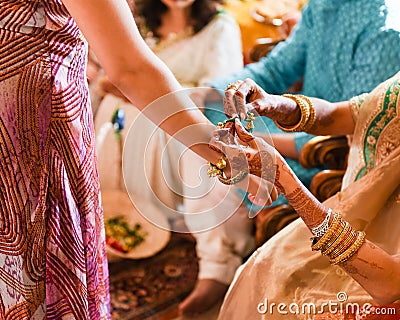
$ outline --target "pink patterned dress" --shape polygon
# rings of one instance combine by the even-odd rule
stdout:
[[[60,0],[0,0],[0,319],[110,319],[109,300],[108,270],[105,249],[105,236],[99,189],[92,117],[85,75],[87,44],[77,26]]]

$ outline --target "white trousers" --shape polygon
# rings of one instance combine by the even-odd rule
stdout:
[[[182,218],[181,214],[174,214],[174,211],[181,210],[187,227],[196,239],[197,243],[196,247],[199,260],[199,279],[212,279],[228,284],[232,281],[236,270],[242,263],[242,259],[254,250],[254,238],[252,234],[253,222],[248,216],[248,211],[239,194],[236,187],[224,185],[214,178],[210,179],[207,174],[207,162],[196,154],[173,141],[168,143],[169,137],[148,120],[140,116],[140,112],[130,104],[108,94],[103,100],[96,118],[96,133],[99,145],[103,151],[99,159],[99,168],[102,188],[111,189],[126,188],[131,196],[138,197],[156,205],[156,208],[170,219]],[[110,120],[113,112],[117,106],[125,111],[125,128],[122,136],[126,138],[124,145],[124,180],[121,185],[121,177],[118,145],[113,135]]]

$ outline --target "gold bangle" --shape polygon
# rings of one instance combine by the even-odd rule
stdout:
[[[333,217],[332,222],[328,228],[326,232],[322,237],[318,239],[314,237],[313,239],[312,248],[313,251],[321,250],[331,239],[332,235],[337,234],[337,230],[340,228],[342,221],[340,212],[336,212]]]
[[[366,233],[363,231],[358,231],[357,237],[353,244],[342,254],[335,258],[330,260],[330,263],[334,265],[348,261],[360,248],[364,243],[365,241]]]
[[[300,119],[298,123],[292,126],[288,127],[281,124],[277,121],[274,121],[275,125],[280,129],[286,132],[296,132],[301,131],[309,120],[310,116],[310,107],[308,104],[305,99],[299,98],[301,97],[297,95],[287,94],[283,94],[282,96],[290,99],[296,102],[297,105],[300,109],[301,115]]]
[[[324,247],[321,251],[322,255],[328,255],[331,253],[336,249],[338,245],[342,244],[342,241],[347,238],[346,237],[350,236],[350,235],[353,230],[349,222],[343,221],[342,226],[343,227],[339,232],[337,236]]]
[[[344,242],[335,248],[331,254],[329,256],[331,260],[335,259],[336,258],[342,254],[356,241],[358,234],[359,233],[353,230],[352,231],[349,237],[345,238]]]
[[[299,95],[300,97],[306,101],[306,103],[308,103],[310,114],[308,122],[305,124],[303,128],[301,128],[301,131],[307,131],[311,129],[314,124],[316,120],[316,114],[314,105],[312,102],[308,97],[303,95]]]
[[[248,172],[246,171],[240,171],[238,174],[233,177],[229,178],[225,178],[221,175],[218,176],[219,181],[224,184],[228,185],[232,185],[237,183],[243,180],[248,174]]]

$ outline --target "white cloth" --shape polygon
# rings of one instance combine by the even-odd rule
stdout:
[[[252,233],[253,222],[248,217],[248,210],[238,193],[236,187],[224,185],[216,179],[211,179],[206,175],[206,170],[202,170],[205,166],[205,160],[189,150],[183,156],[182,176],[184,183],[184,196],[185,223],[192,232],[197,242],[197,254],[200,259],[198,279],[214,279],[226,284],[230,284],[237,269],[242,263],[243,258],[251,253],[255,245]],[[195,217],[201,213],[205,215],[200,218]],[[197,231],[205,228],[210,230],[199,232]]]
[[[159,46],[154,48],[157,56],[161,58],[172,71],[179,82],[184,86],[189,87],[200,86],[215,78],[222,77],[239,70],[243,67],[243,60],[240,30],[235,20],[230,16],[224,13],[218,13],[214,19],[199,32],[191,36],[176,41],[176,42],[170,40],[168,44],[161,42]]]

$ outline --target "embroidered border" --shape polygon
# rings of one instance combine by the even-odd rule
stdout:
[[[379,136],[384,129],[390,121],[397,117],[396,106],[400,91],[400,80],[395,80],[389,87],[385,94],[383,101],[382,110],[375,118],[371,123],[367,129],[364,141],[364,155],[366,164],[358,173],[356,178],[357,180],[373,169],[375,165],[375,161],[376,147]]]

